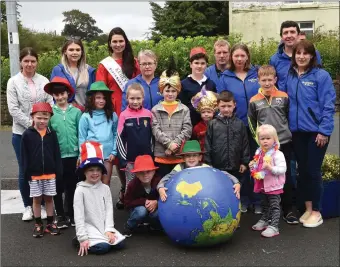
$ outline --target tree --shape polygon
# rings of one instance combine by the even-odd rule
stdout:
[[[81,11],[74,9],[75,10],[67,11],[63,12],[65,25],[63,31],[62,30],[62,35],[67,36],[79,36],[82,40],[91,41],[97,38],[103,31],[96,26],[95,27],[96,22],[89,14],[81,12]]]
[[[225,1],[167,1],[163,8],[155,2],[150,2],[150,3],[154,25],[151,29],[151,39],[158,41],[162,35],[176,38],[180,36],[197,36],[201,35],[206,36],[229,35],[229,3]]]

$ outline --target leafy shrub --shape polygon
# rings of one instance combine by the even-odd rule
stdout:
[[[326,154],[323,162],[322,167],[323,180],[326,181],[336,180],[340,180],[340,158],[338,155],[330,154]]]

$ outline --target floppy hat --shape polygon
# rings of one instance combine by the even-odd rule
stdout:
[[[90,87],[90,91],[89,89],[86,93],[86,95],[91,95],[93,93],[98,92],[102,92],[113,93],[113,91],[109,89],[103,81],[98,81],[93,83],[92,83]]]
[[[44,91],[48,94],[52,95],[53,93],[53,89],[58,87],[59,86],[65,86],[70,96],[69,98],[73,97],[74,93],[75,95],[75,91],[74,89],[66,78],[55,76],[51,81],[44,86]]]
[[[35,103],[32,108],[32,111],[30,115],[32,116],[34,113],[39,112],[47,112],[51,114],[51,116],[53,115],[53,111],[51,105],[49,103],[43,102],[37,102],[39,103]]]
[[[144,171],[150,171],[158,169],[159,168],[154,165],[154,162],[151,156],[149,155],[140,155],[142,156],[137,156],[134,163],[134,167],[130,172],[134,173]]]
[[[202,151],[199,142],[197,140],[190,140],[185,142],[183,147],[179,155],[194,154],[202,154],[206,152]]]

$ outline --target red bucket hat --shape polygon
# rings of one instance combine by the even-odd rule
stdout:
[[[206,55],[207,54],[206,50],[202,47],[195,47],[191,49],[190,54],[190,58],[197,54],[202,54]]]
[[[49,103],[43,102],[39,102],[35,104],[34,103],[31,114],[32,115],[37,112],[48,112],[52,115],[53,115],[53,111],[51,105]]]
[[[158,169],[159,168],[154,165],[154,162],[151,156],[149,155],[140,155],[142,156],[137,156],[134,163],[134,168],[130,171],[133,173],[144,171],[149,171]]]
[[[62,77],[55,76],[51,81],[52,82],[47,83],[44,87],[44,91],[48,94],[52,95],[53,89],[54,86],[58,85],[62,85],[66,87],[68,92],[70,96],[69,98],[72,98],[75,93],[75,91],[74,89],[66,78],[62,78]]]

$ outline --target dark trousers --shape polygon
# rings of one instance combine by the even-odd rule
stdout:
[[[157,163],[156,161],[155,165],[160,168],[157,170],[157,174],[162,178],[173,170],[173,168],[178,164],[167,164]]]
[[[74,193],[78,182],[78,178],[75,172],[76,170],[77,157],[72,157],[68,158],[62,158],[63,170],[63,175],[62,179],[57,179],[56,184],[57,190],[57,194],[54,198],[54,202],[57,216],[65,216],[64,206],[63,201],[63,193],[65,193],[65,201],[67,205],[67,214],[70,218],[74,219],[73,203]]]
[[[321,170],[322,163],[328,146],[328,142],[324,147],[321,148],[317,146],[315,140],[318,133],[306,132],[294,132],[293,135],[293,147],[296,157],[298,165],[299,173],[297,184],[298,191],[303,202],[312,201],[312,209],[315,211],[320,211],[320,205],[323,189]]]
[[[279,193],[278,195],[264,194],[262,201],[262,205],[263,213],[261,220],[267,222],[270,220],[272,221],[268,224],[271,226],[278,228],[279,224],[281,207],[280,209],[280,201],[281,199]]]

